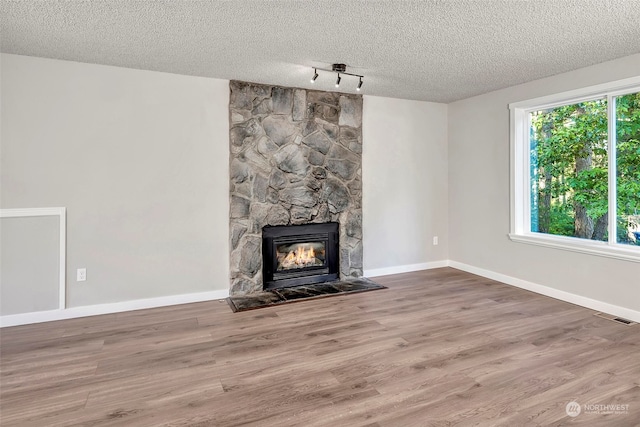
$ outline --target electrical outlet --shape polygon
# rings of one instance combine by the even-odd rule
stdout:
[[[77,280],[78,282],[82,281],[86,281],[86,268],[80,268],[78,269],[77,270]]]
[[[433,239],[433,243],[434,247],[436,245],[438,245],[438,236],[434,236]]]

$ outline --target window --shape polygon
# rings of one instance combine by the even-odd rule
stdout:
[[[640,77],[538,99],[511,104],[512,162],[512,213],[510,238],[516,241],[577,251],[640,262]]]

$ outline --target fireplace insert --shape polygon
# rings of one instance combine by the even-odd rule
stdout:
[[[338,260],[339,248],[339,234],[338,223],[331,222],[327,223],[287,226],[267,226],[262,229],[263,261],[263,271],[264,289],[269,289],[325,282],[337,280],[339,276],[339,264]]]

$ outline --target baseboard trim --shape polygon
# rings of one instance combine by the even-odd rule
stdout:
[[[449,266],[453,268],[474,274],[520,288],[594,310],[625,318],[636,322],[640,322],[640,312],[627,308],[607,303],[553,288],[509,276],[462,263],[449,260]]]
[[[372,277],[383,276],[402,273],[446,267],[450,264],[448,260],[443,260],[439,261],[423,263],[407,265],[396,266],[383,268],[373,269],[364,270],[364,277]]]
[[[363,273],[367,277],[381,276],[446,267],[450,267],[504,283],[513,286],[577,305],[628,319],[640,323],[640,312],[589,298],[488,270],[451,260],[440,261],[367,270]],[[218,290],[207,292],[177,295],[88,306],[74,307],[64,309],[0,316],[0,328],[14,326],[114,313],[182,304],[223,299],[229,297],[229,290]]]
[[[75,318],[92,316],[104,314],[109,314],[142,309],[162,307],[189,303],[200,302],[223,299],[229,297],[229,290],[219,290],[197,293],[176,295],[103,304],[86,306],[74,307],[64,309],[0,316],[0,328]]]

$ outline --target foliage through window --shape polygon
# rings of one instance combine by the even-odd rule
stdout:
[[[608,212],[608,190],[607,113],[606,98],[570,105],[530,113],[531,125],[531,181],[532,187],[531,202],[531,230],[536,232],[570,236],[598,240],[607,240]]]
[[[617,208],[617,242],[640,245],[640,92],[616,98],[616,146],[617,168],[616,172],[617,182],[617,198],[616,202]]]
[[[575,97],[578,101],[564,103],[559,100],[527,106],[525,102],[512,105],[515,148],[515,203],[524,202],[524,206],[514,206],[515,217],[515,234],[535,236],[563,236],[594,241],[606,242],[612,247],[628,248],[640,246],[640,93],[637,86],[626,90],[604,91],[600,95]]]

